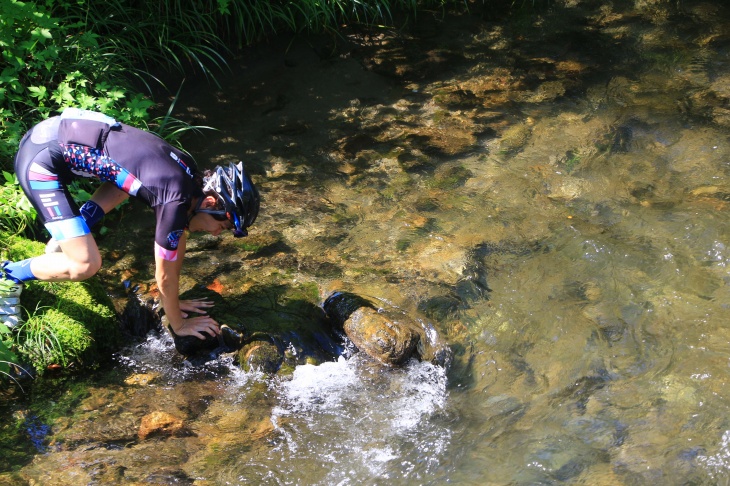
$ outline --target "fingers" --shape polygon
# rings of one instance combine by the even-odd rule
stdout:
[[[189,329],[193,335],[201,339],[205,339],[204,332],[212,337],[217,336],[220,332],[219,324],[215,320],[208,316],[200,316],[184,320],[185,327]]]
[[[211,301],[203,299],[193,299],[189,300],[184,300],[180,301],[180,310],[185,311],[195,312],[201,314],[205,314],[207,310],[203,310],[214,306],[214,303]]]
[[[220,334],[220,325],[213,319],[207,315],[205,316],[198,316],[186,319],[183,319],[182,325],[179,330],[174,331],[177,336],[193,336],[203,340],[207,338],[206,334],[209,336],[214,337]]]

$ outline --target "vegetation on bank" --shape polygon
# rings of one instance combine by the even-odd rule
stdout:
[[[97,362],[116,348],[120,341],[121,335],[113,305],[98,279],[90,279],[83,282],[48,282],[34,281],[26,283],[21,299],[24,321],[13,331],[12,344],[15,351],[40,374],[49,369],[83,365]],[[5,238],[6,254],[11,260],[19,260],[43,253],[45,244],[17,236]]]
[[[396,11],[414,14],[424,8],[441,8],[472,3],[464,0],[164,0],[157,2],[138,0],[111,0],[103,3],[86,0],[21,1],[5,0],[0,3],[0,171],[0,260],[25,258],[43,252],[44,230],[35,225],[35,213],[22,193],[12,172],[12,161],[20,139],[29,127],[69,106],[100,111],[128,124],[155,131],[173,141],[185,130],[168,115],[153,119],[152,112],[161,110],[151,94],[153,86],[162,84],[156,73],[192,73],[213,79],[226,64],[231,46],[244,47],[271,35],[284,32],[304,33],[335,32],[344,24],[353,22],[373,26],[392,23]],[[42,373],[47,367],[92,362],[95,356],[116,344],[112,307],[94,279],[85,283],[46,284],[37,282],[28,284],[21,300],[31,318],[17,331],[0,330],[0,373],[8,373],[8,362],[21,358]]]

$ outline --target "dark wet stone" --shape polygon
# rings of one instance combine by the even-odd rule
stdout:
[[[230,351],[234,351],[240,349],[243,345],[244,341],[244,337],[243,333],[239,333],[225,324],[221,326],[221,336],[224,344]]]
[[[207,340],[202,342],[176,340],[176,345],[185,346],[184,350],[193,354],[189,362],[194,365],[215,359],[220,353],[240,350],[238,364],[245,369],[249,369],[251,363],[272,373],[280,369],[293,369],[296,365],[332,361],[343,353],[342,337],[334,332],[321,307],[317,304],[320,298],[318,286],[311,284],[295,285],[264,285],[251,287],[245,294],[224,297],[206,287],[197,287],[186,292],[181,297],[186,299],[205,298],[214,302],[215,306],[210,309],[210,314],[221,326],[220,341]],[[251,350],[249,345],[257,342],[267,343],[277,348],[278,355],[274,360],[269,354],[263,362],[256,361],[263,349],[256,351],[253,358],[245,354]],[[297,350],[285,357],[284,350]]]
[[[611,153],[626,153],[630,151],[631,147],[631,143],[633,136],[633,131],[631,127],[626,125],[616,127],[611,144]]]
[[[124,309],[120,317],[120,325],[123,332],[135,337],[144,337],[152,330],[159,329],[161,320],[159,313],[154,308],[155,302],[153,298],[148,296],[143,297],[133,292],[130,292]]]
[[[182,355],[188,357],[214,350],[225,344],[222,342],[222,338],[204,333],[205,339],[200,339],[194,336],[177,336],[169,325],[168,329],[172,336],[176,350]]]
[[[373,304],[368,300],[354,294],[346,292],[334,292],[328,296],[323,305],[323,307],[327,315],[340,330],[351,314],[361,307],[370,307],[374,308]]]

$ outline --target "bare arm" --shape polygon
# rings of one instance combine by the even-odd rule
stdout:
[[[220,332],[218,323],[208,315],[202,315],[188,318],[181,308],[181,304],[188,310],[193,310],[189,301],[179,301],[179,282],[185,250],[186,236],[184,233],[179,242],[177,259],[173,261],[163,259],[157,254],[155,258],[156,264],[156,278],[163,308],[174,333],[180,336],[192,335],[205,340],[204,332],[212,336],[216,335]]]
[[[114,184],[110,182],[104,182],[97,189],[91,199],[103,209],[105,214],[107,214],[124,201],[129,198],[129,194],[120,189]]]

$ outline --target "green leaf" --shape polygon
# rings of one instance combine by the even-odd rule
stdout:
[[[91,199],[92,195],[88,192],[86,190],[80,189],[74,193],[74,198],[80,202],[85,202]]]
[[[31,86],[27,89],[31,92],[30,93],[31,96],[40,100],[45,99],[47,95],[47,90],[45,86],[35,87],[37,86]]]
[[[41,37],[47,39],[52,39],[52,35],[49,29],[48,29],[37,27],[37,28],[32,31],[31,30],[31,35],[35,37]]]
[[[66,103],[70,104],[74,102],[73,90],[70,85],[66,82],[62,82],[54,92],[53,98],[58,104],[62,104]]]

